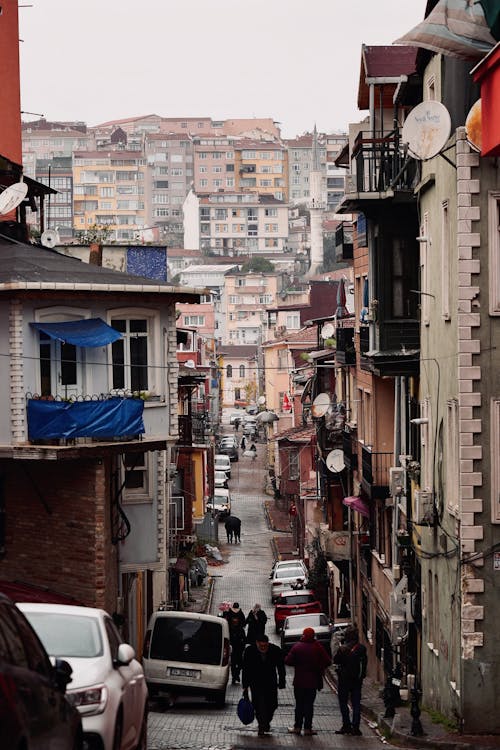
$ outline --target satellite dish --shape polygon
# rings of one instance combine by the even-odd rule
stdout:
[[[325,462],[328,469],[332,472],[339,473],[345,468],[344,453],[341,449],[334,449],[328,453]]]
[[[402,129],[402,143],[407,144],[410,155],[419,160],[427,160],[437,155],[444,147],[451,133],[451,120],[449,112],[444,105],[437,101],[430,100],[421,103],[409,112]]]
[[[476,152],[481,152],[482,146],[482,120],[481,99],[478,99],[471,108],[467,116],[465,123],[465,127],[466,137],[469,144]]]
[[[333,337],[335,333],[335,329],[332,323],[327,323],[322,326],[321,332],[320,334],[322,339],[325,340]]]
[[[57,230],[47,229],[42,233],[41,238],[41,243],[44,247],[51,248],[55,247],[60,241],[59,235]]]
[[[6,188],[0,195],[0,215],[4,215],[7,214],[16,208],[23,200],[26,196],[28,191],[28,185],[24,182],[18,182]]]
[[[266,401],[266,400],[265,396],[260,396],[258,399],[258,404],[260,405],[264,405]]]
[[[184,366],[190,368],[195,368],[195,363],[193,359],[189,359],[184,362]]]
[[[312,404],[311,411],[313,418],[319,418],[325,415],[330,407],[331,401],[329,394],[325,393],[319,393],[315,398]]]

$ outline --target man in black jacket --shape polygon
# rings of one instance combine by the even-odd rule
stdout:
[[[337,666],[338,684],[338,700],[343,722],[342,727],[335,733],[342,734],[361,735],[360,724],[362,682],[366,675],[367,661],[367,654],[366,647],[359,642],[359,634],[356,627],[348,627],[345,632],[344,642],[338,649],[333,659],[333,663]],[[349,697],[352,705],[352,723],[349,710]]]
[[[242,659],[246,641],[245,624],[245,617],[237,601],[230,608],[223,613],[223,617],[228,620],[231,650],[231,666],[232,684],[236,684],[240,683],[240,673],[242,665]]]
[[[277,690],[286,688],[286,673],[283,652],[278,646],[269,643],[269,637],[265,634],[259,634],[255,643],[246,647],[243,657],[242,684],[244,697],[248,698],[248,687],[251,692],[251,701],[253,705],[258,723],[258,735],[261,736],[270,731],[270,725],[278,704]]]

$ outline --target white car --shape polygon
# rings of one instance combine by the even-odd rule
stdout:
[[[273,565],[269,578],[272,579],[273,575],[276,570],[299,566],[303,568],[305,574],[307,575],[307,567],[304,561],[298,557],[294,559],[284,560],[276,560]]]
[[[307,586],[307,574],[301,565],[297,564],[296,566],[289,566],[275,570],[271,579],[271,596],[273,604],[276,602],[281,592],[298,587],[302,588]]]
[[[124,643],[111,617],[103,610],[85,607],[53,604],[19,603],[18,606],[33,627],[51,658],[64,658],[73,668],[72,679],[67,688],[66,698],[80,711],[84,735],[88,747],[96,747],[96,739],[104,750],[147,750],[148,695],[146,682],[142,666],[135,658],[135,650],[128,644]]]
[[[229,479],[231,478],[231,462],[229,456],[222,454],[216,454],[214,461],[214,471],[224,471]]]
[[[241,412],[234,412],[230,414],[230,416],[229,421],[230,425],[234,425],[237,422],[241,422],[243,416]]]
[[[207,510],[213,513],[217,512],[219,521],[225,519],[231,514],[231,496],[229,490],[225,488],[214,488],[214,497],[207,500]]]
[[[214,473],[214,486],[217,488],[228,488],[228,479],[227,475],[224,471],[216,470]]]

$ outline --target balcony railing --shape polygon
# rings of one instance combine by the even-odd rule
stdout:
[[[184,446],[202,445],[206,443],[208,439],[207,430],[207,414],[204,412],[196,412],[190,415],[179,415],[178,420],[179,437],[178,440],[179,445]]]
[[[370,498],[383,498],[387,497],[389,489],[389,470],[393,457],[393,452],[374,452],[371,446],[362,446],[362,486],[364,490]]]
[[[352,434],[350,431],[344,430],[342,434],[342,445],[344,453],[344,457],[345,463],[347,468],[352,470],[357,469],[358,465],[358,457],[356,447],[353,443],[354,439]]]
[[[337,327],[336,332],[336,352],[335,356],[337,364],[346,365],[356,365],[356,356],[354,344],[354,327]]]
[[[43,442],[55,440],[72,442],[77,438],[110,439],[131,439],[142,435],[145,430],[143,420],[144,400],[140,398],[113,396],[83,398],[72,400],[33,397],[27,393],[27,411],[28,433],[30,442]]]
[[[356,190],[360,193],[382,193],[389,190],[413,192],[415,181],[415,160],[410,160],[406,163],[405,157],[400,148],[400,141],[398,132],[394,131],[383,137],[377,138],[364,138],[365,133],[359,133],[355,141],[352,157],[356,164]]]
[[[370,348],[370,329],[368,325],[360,325],[359,332],[359,342],[360,364],[361,369],[371,371],[371,365],[370,361],[366,356],[366,355]]]

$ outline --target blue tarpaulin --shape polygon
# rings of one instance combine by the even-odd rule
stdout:
[[[141,399],[116,397],[104,400],[68,402],[31,399],[27,401],[28,433],[30,440],[85,437],[112,438],[132,436],[144,433],[143,412],[145,402]]]
[[[107,324],[100,318],[94,318],[90,319],[85,319],[53,323],[31,323],[32,327],[48,335],[50,338],[81,347],[97,347],[104,346],[117,340],[122,338],[122,334],[117,331]]]

